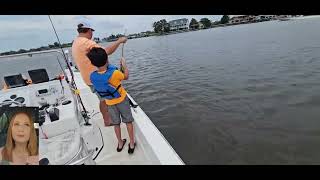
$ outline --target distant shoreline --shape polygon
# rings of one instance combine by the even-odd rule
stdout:
[[[151,32],[150,34],[143,36],[133,37],[128,38],[128,40],[132,39],[136,39],[154,36],[163,36],[175,34],[198,31],[220,27],[235,26],[243,24],[253,24],[263,22],[268,22],[266,21],[261,21],[257,22],[245,22],[245,23],[229,24],[231,23],[212,25],[211,27],[200,29],[191,29],[174,31],[159,33]],[[57,42],[54,45],[44,46],[37,48],[32,48],[28,50],[22,49],[15,51],[13,51],[13,50],[0,53],[0,56],[4,56],[20,54],[24,54],[35,52],[48,51],[52,50],[59,49]],[[288,19],[291,20],[310,19],[315,18],[320,18],[320,15],[311,15],[309,16],[292,17]],[[113,38],[115,39],[103,40],[96,42],[98,43],[102,43],[113,42],[118,40],[118,38]],[[72,45],[72,43],[64,43],[66,44],[62,44],[62,48],[70,48]],[[276,20],[270,20],[273,21],[278,21]],[[53,47],[48,47],[51,46]]]
[[[297,17],[289,18],[293,20],[300,19],[305,19],[316,18],[320,18],[320,15],[310,15],[312,16],[307,16]]]

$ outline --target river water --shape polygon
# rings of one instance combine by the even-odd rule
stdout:
[[[124,86],[167,139],[186,164],[320,164],[320,83],[320,18],[311,18],[288,21],[275,21],[224,27],[164,36],[128,40],[124,48],[124,52],[130,73],[130,80],[124,82]],[[1,61],[1,76],[19,68],[25,68],[29,62],[19,63],[13,65],[11,61]],[[111,63],[118,65],[121,51],[121,47],[110,58]],[[43,61],[52,69],[60,67]],[[37,65],[43,66],[38,60]]]

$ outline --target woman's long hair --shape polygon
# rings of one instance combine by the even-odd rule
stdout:
[[[10,123],[8,129],[6,143],[2,151],[2,159],[8,161],[12,162],[13,160],[12,152],[15,147],[15,143],[12,134],[12,130],[14,118],[19,114],[23,113],[27,115],[30,123],[30,129],[31,127],[30,134],[30,138],[27,144],[27,149],[30,156],[38,155],[37,138],[36,131],[34,127],[34,123],[32,119],[32,116],[30,112],[23,109],[21,109],[16,112],[15,112],[10,121]]]

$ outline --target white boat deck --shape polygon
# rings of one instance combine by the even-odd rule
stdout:
[[[79,72],[74,72],[75,82],[80,93],[81,98],[86,109],[89,113],[88,114],[91,118],[89,122],[95,124],[99,127],[103,137],[103,147],[95,160],[95,164],[108,165],[146,164],[151,165],[157,164],[166,165],[183,165],[183,162],[165,138],[139,106],[135,108],[131,108],[132,115],[134,119],[134,128],[135,132],[136,148],[133,154],[128,154],[128,146],[129,140],[125,124],[121,124],[122,138],[127,138],[127,142],[122,152],[116,152],[117,142],[113,127],[104,127],[103,119],[99,109],[99,101],[97,96],[93,94],[87,85],[83,81]],[[89,138],[98,136],[86,136],[86,126],[79,127],[79,122],[83,123],[82,119],[78,119],[76,110],[74,104],[65,104],[65,106],[59,107],[60,113],[64,116],[63,120],[53,122],[49,120],[42,125],[43,142],[39,140],[40,154],[40,158],[48,158],[50,164],[70,164],[70,157],[76,157],[77,153],[82,153],[77,149],[81,150],[83,146],[79,149],[81,137],[88,138],[86,142],[89,148],[96,141]],[[34,58],[37,54],[41,55],[45,53],[55,53],[57,57],[62,56],[60,51],[55,50],[46,51],[5,56],[5,58],[16,57],[20,57],[24,58],[26,55]],[[28,97],[26,104],[37,106],[39,102],[36,95],[33,90],[31,91],[32,96],[27,92],[22,89],[19,93],[22,96]],[[51,81],[44,84],[34,84],[33,87],[37,87],[41,90],[45,88],[53,89],[53,95],[57,92],[56,86],[60,88],[59,82],[55,81]],[[48,104],[56,103],[57,97],[47,94],[45,100],[50,102]],[[71,80],[70,72],[66,69],[66,74]],[[136,103],[128,93],[128,96],[135,105]],[[72,163],[77,164],[79,159]],[[72,92],[68,90],[69,94],[70,97]],[[55,85],[50,88],[50,84]],[[50,135],[50,139],[45,137]],[[83,133],[79,132],[83,129]],[[19,90],[16,87],[15,91]],[[91,161],[86,164],[91,164]],[[99,147],[101,145],[99,140]],[[81,154],[79,157],[83,158]]]
[[[125,124],[121,122],[121,128],[122,138],[126,138],[127,142],[125,146],[121,152],[116,152],[117,144],[117,140],[114,131],[114,127],[105,127],[103,121],[102,115],[99,111],[99,101],[97,97],[92,93],[89,88],[85,89],[77,87],[81,90],[81,97],[86,108],[93,116],[89,123],[95,123],[100,127],[103,137],[104,147],[98,156],[96,160],[95,160],[97,164],[159,164],[159,162],[153,162],[148,159],[142,151],[141,147],[139,145],[139,138],[136,137],[137,145],[135,149],[134,154],[130,155],[127,153],[129,140]]]
[[[131,164],[138,165],[146,164],[150,165],[163,164],[176,164],[180,165],[184,164],[183,162],[170,145],[142,110],[139,106],[134,110],[132,108],[132,114],[135,120],[134,125],[136,145],[135,150],[133,154],[128,154],[128,150],[129,138],[125,124],[121,123],[122,138],[126,138],[127,142],[121,152],[116,152],[117,142],[113,127],[105,127],[104,125],[102,116],[99,110],[99,101],[96,95],[92,93],[88,86],[83,81],[79,72],[74,72],[77,87],[80,91],[80,95],[87,110],[92,117],[89,122],[97,124],[100,128],[103,136],[104,146],[101,152],[95,160],[96,163],[102,165],[127,165]]]

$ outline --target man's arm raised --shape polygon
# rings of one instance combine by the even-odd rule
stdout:
[[[108,55],[110,55],[118,48],[121,43],[126,43],[127,39],[126,37],[120,37],[119,39],[107,47],[106,46],[105,50]]]

